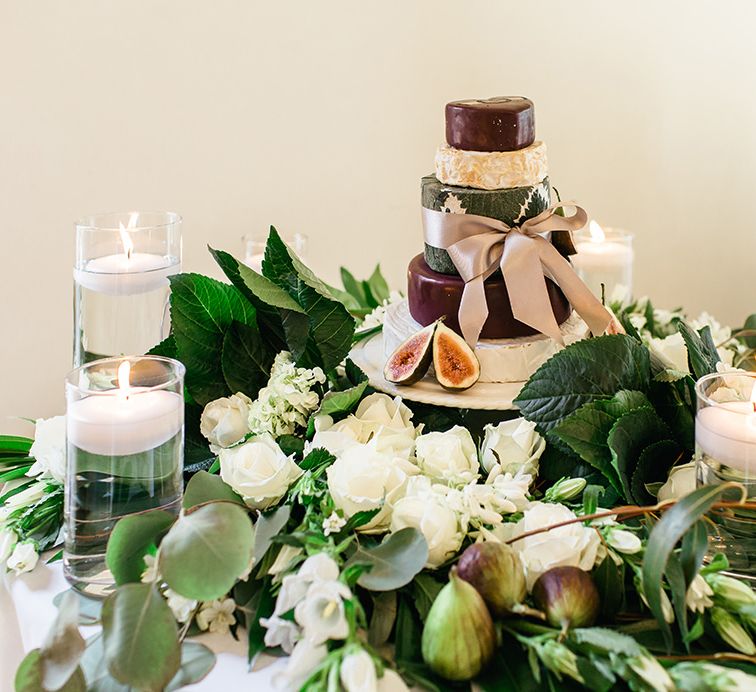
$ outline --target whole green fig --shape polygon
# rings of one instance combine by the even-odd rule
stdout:
[[[527,593],[525,573],[516,552],[508,545],[494,540],[470,545],[462,554],[457,564],[457,572],[460,577],[474,586],[483,598],[494,616],[503,617],[512,612],[513,607],[522,603]]]
[[[571,627],[584,627],[593,625],[597,618],[600,606],[600,599],[598,591],[590,574],[574,566],[559,566],[551,569],[541,575],[535,583],[532,592],[536,606],[544,612],[548,621],[552,626],[567,629]]]
[[[449,582],[438,594],[428,614],[422,636],[422,653],[424,661],[435,673],[448,680],[457,681],[470,680],[480,672],[493,655],[496,643],[494,625],[485,603],[475,588],[457,575],[456,569],[452,568]]]

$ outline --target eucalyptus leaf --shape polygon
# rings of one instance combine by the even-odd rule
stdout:
[[[178,520],[162,541],[160,549],[159,565],[160,573],[171,588],[187,598],[205,601],[216,599],[226,594],[249,565],[251,560],[254,540],[252,524],[246,511],[237,505],[226,502],[219,502],[200,507],[190,514],[186,514]]]
[[[16,692],[39,692],[45,689],[43,685],[41,653],[39,649],[34,649],[28,653],[19,666],[14,679],[14,688]],[[77,667],[70,678],[59,688],[56,692],[87,692],[87,685],[81,668]]]
[[[144,690],[162,690],[178,671],[180,664],[180,650],[177,624],[169,607],[153,584],[127,584],[121,587],[105,601],[102,612],[104,657],[109,672],[118,682]]]
[[[272,538],[278,535],[285,528],[290,516],[291,510],[291,505],[283,505],[273,510],[265,513],[261,513],[255,524],[254,564],[257,565],[262,561],[268,549],[272,544]]]
[[[621,389],[644,391],[648,388],[651,376],[649,354],[647,349],[629,336],[623,335],[610,335],[580,341],[559,352],[538,369],[521,391],[515,402],[525,418],[536,423],[542,432],[549,431],[567,416],[585,404],[598,399],[608,399]]]
[[[145,568],[144,556],[150,552],[150,548],[158,545],[158,538],[175,522],[175,516],[162,510],[155,510],[141,514],[130,515],[121,519],[115,524],[108,542],[106,552],[106,563],[118,585],[140,581]]]
[[[359,546],[346,565],[361,563],[370,565],[371,569],[359,578],[358,584],[371,591],[388,591],[397,589],[409,583],[422,569],[428,559],[428,546],[423,534],[413,527],[408,527],[393,533],[381,544],[373,548],[365,549]]]
[[[40,657],[42,684],[45,689],[58,690],[74,675],[79,666],[79,662],[85,649],[85,642],[78,629],[78,610],[79,600],[73,592],[68,591],[63,596],[54,622],[45,639],[40,651]]]
[[[242,507],[246,506],[240,496],[218,476],[204,471],[199,471],[194,474],[185,488],[182,505],[186,509],[212,502],[222,501],[234,503]]]
[[[252,327],[237,321],[233,321],[223,338],[221,361],[223,376],[230,392],[241,392],[254,399],[260,390],[268,381],[275,354],[266,344],[262,334],[257,327]]]
[[[215,664],[216,656],[208,647],[198,642],[184,641],[181,646],[181,661],[179,669],[166,688],[164,692],[172,692],[197,683],[207,676]]]
[[[57,594],[53,599],[53,605],[59,608],[67,595],[71,594],[78,599],[78,625],[94,625],[99,622],[101,614],[102,604],[101,600],[88,597],[73,589],[68,589]]]

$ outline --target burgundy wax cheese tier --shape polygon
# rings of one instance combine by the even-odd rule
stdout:
[[[535,139],[534,105],[528,98],[516,96],[456,101],[446,104],[446,139],[449,146],[466,151],[501,152],[518,150],[530,146]]]
[[[447,326],[459,332],[458,312],[464,286],[464,282],[461,277],[443,274],[433,271],[427,264],[422,254],[418,254],[410,263],[408,269],[408,300],[410,315],[423,326],[427,326],[444,315]],[[497,272],[485,282],[485,291],[489,314],[479,338],[488,339],[514,338],[534,335],[538,333],[535,329],[519,321],[514,318],[506,286],[501,273]],[[546,278],[547,289],[556,320],[560,324],[564,323],[571,315],[571,306],[562,292],[554,282]]]

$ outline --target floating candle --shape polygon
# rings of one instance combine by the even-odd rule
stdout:
[[[577,254],[572,257],[572,261],[580,277],[597,296],[601,296],[601,285],[604,285],[607,298],[611,296],[616,286],[622,286],[628,297],[632,291],[632,268],[634,256],[632,245],[632,235],[619,229],[604,229],[596,222],[592,220],[589,225],[589,234],[577,233],[575,245]]]

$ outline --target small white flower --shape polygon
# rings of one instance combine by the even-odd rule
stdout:
[[[221,448],[227,448],[243,439],[249,431],[248,418],[252,400],[244,394],[240,392],[232,396],[220,398],[206,405],[201,416],[200,425],[201,433],[209,440],[211,449],[216,455]]]
[[[501,422],[497,425],[489,424],[484,427],[484,437],[480,452],[481,464],[486,473],[490,473],[496,466],[500,466],[502,471],[514,474],[520,471],[535,476],[538,470],[538,461],[546,446],[546,441],[535,430],[536,424],[521,418]]]
[[[332,581],[338,579],[339,573],[339,567],[331,557],[324,553],[319,553],[308,558],[302,564],[297,574],[292,574],[284,576],[274,610],[274,615],[282,615],[296,606],[305,596],[311,584],[323,581]]]
[[[167,598],[167,603],[177,621],[182,624],[188,622],[197,606],[198,601],[187,598],[170,589],[166,589],[163,595]]]
[[[18,540],[17,534],[12,529],[2,529],[0,532],[0,568],[4,568],[8,558],[11,554]]]
[[[612,528],[607,531],[606,538],[608,544],[618,552],[626,554],[634,554],[638,552],[642,549],[642,543],[638,536],[630,531],[616,528]]]
[[[35,545],[31,542],[16,543],[16,545],[6,562],[7,569],[12,571],[17,575],[33,570],[37,563],[39,558]]]
[[[266,434],[251,438],[242,445],[220,451],[220,475],[223,480],[241,495],[248,507],[255,509],[265,509],[277,503],[287,491],[290,485],[303,473],[291,457],[287,457],[270,435]]]
[[[144,556],[145,568],[141,576],[141,582],[146,583],[151,583],[156,581],[159,575],[158,570],[158,566],[156,556],[148,554]]]
[[[359,327],[358,331],[366,330],[372,328],[382,325],[385,319],[386,309],[389,305],[403,301],[403,296],[397,291],[391,291],[388,299],[384,300],[382,304],[374,309],[372,312],[366,315]]]
[[[323,527],[324,535],[327,536],[338,533],[346,524],[346,520],[334,511],[331,515],[323,520]]]
[[[685,600],[687,608],[694,612],[703,612],[708,608],[712,607],[713,603],[712,596],[715,594],[710,586],[700,574],[696,574],[688,588]]]
[[[288,690],[299,690],[322,661],[326,658],[328,651],[324,644],[317,644],[307,639],[302,639],[296,643],[287,662],[285,670],[274,675],[273,682],[277,688]]]
[[[689,463],[672,467],[667,480],[658,491],[657,500],[662,501],[672,499],[678,499],[692,492],[696,489],[696,466],[694,461]]]
[[[234,612],[236,608],[235,601],[231,598],[227,598],[222,600],[218,599],[208,602],[204,602],[196,616],[196,622],[200,630],[224,634],[229,631],[229,627],[235,623],[235,619]]]
[[[266,632],[264,638],[264,642],[267,647],[273,647],[280,646],[287,654],[291,654],[296,643],[300,637],[300,628],[292,621],[283,619],[273,614],[270,618],[260,618],[259,623],[262,627],[266,628]]]
[[[346,692],[376,692],[378,681],[374,663],[371,656],[363,649],[360,649],[356,652],[348,654],[342,659],[339,672],[341,683]]]
[[[47,419],[37,419],[36,424],[34,441],[28,454],[36,460],[27,472],[26,476],[37,476],[50,477],[61,483],[65,483],[66,467],[66,416],[57,416]]]
[[[416,441],[416,449],[417,463],[423,474],[438,482],[456,486],[465,485],[478,479],[479,465],[477,451],[475,444],[468,430],[460,426],[455,426],[446,432],[432,432],[419,436]]]
[[[529,506],[528,491],[533,479],[531,475],[521,470],[514,475],[509,472],[496,476],[493,480],[491,484],[494,491],[497,510],[501,513],[512,513],[525,510]]]
[[[349,633],[349,626],[345,615],[343,601],[352,597],[351,591],[345,584],[339,581],[317,581],[310,585],[304,599],[295,607],[295,620],[302,627],[304,636],[315,644],[321,644],[330,639],[337,640],[344,640]]]

